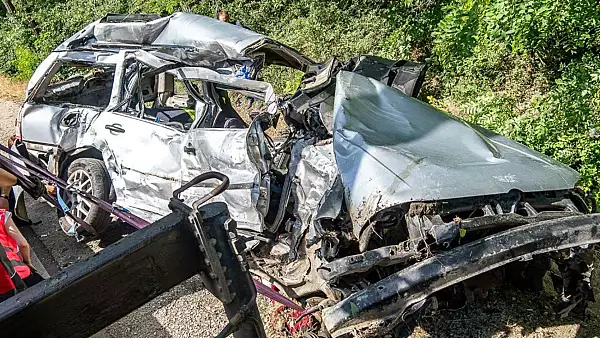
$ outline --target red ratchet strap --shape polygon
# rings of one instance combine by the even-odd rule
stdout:
[[[261,282],[254,280],[254,282],[257,292],[265,296],[270,299],[290,308],[297,311],[304,311],[304,309],[300,306],[276,291],[270,288]]]

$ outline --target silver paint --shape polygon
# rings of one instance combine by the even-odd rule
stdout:
[[[355,224],[355,236],[361,227],[378,211],[400,204],[413,201],[427,201],[505,193],[513,189],[525,192],[560,190],[573,188],[579,177],[576,171],[550,158],[502,136],[453,118],[429,105],[408,96],[373,79],[353,73],[343,71],[338,74],[334,110],[334,148],[336,161],[343,181],[350,214]]]

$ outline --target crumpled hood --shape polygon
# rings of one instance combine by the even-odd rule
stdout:
[[[513,141],[484,129],[455,119],[429,105],[412,98],[376,80],[349,72],[340,72],[337,76],[333,127],[335,156],[345,189],[345,194],[353,221],[361,225],[377,212],[389,207],[411,201],[427,201],[505,193],[513,189],[525,192],[572,189],[579,178],[577,172],[554,160]]]

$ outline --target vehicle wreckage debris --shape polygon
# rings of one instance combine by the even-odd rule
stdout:
[[[349,330],[349,325],[357,325],[371,317],[374,312],[382,320],[391,315],[396,317],[413,304],[420,302],[437,291],[482,273],[519,260],[529,260],[534,255],[591,245],[600,242],[600,215],[590,215],[574,216],[538,222],[515,228],[445,251],[393,274],[371,285],[323,311],[324,324],[330,332]],[[590,301],[589,271],[586,265],[585,271],[568,272],[569,278],[564,281],[569,285],[565,289],[576,293],[563,297],[575,303]],[[577,250],[563,263],[570,266],[569,259],[579,262]]]
[[[407,246],[403,244],[383,247],[371,250],[361,254],[349,256],[330,262],[325,263],[318,269],[320,276],[324,279],[329,281],[340,277],[346,275],[363,272],[367,271],[376,266],[387,266],[396,264],[405,263],[410,259],[417,255],[407,242]]]
[[[478,278],[489,272],[515,284],[535,289],[548,273],[560,297],[557,312],[562,315],[582,312],[593,297],[589,276],[592,267],[588,256],[599,239],[596,207],[575,187],[580,177],[575,170],[507,138],[444,113],[417,99],[428,65],[365,55],[342,61],[334,57],[318,64],[290,47],[251,30],[190,13],[177,13],[163,17],[152,15],[108,15],[77,32],[49,54],[31,77],[17,123],[21,137],[34,156],[14,165],[0,157],[1,162],[52,181],[64,192],[81,196],[140,229],[162,220],[173,208],[186,215],[183,222],[190,225],[203,263],[202,278],[207,288],[233,310],[228,310],[230,323],[222,335],[234,329],[261,331],[255,320],[254,290],[300,312],[304,303],[309,309],[298,316],[313,314],[322,325],[316,328],[320,336],[338,336],[364,326],[390,327],[417,317],[430,305],[452,293],[454,298],[471,299],[470,288],[484,287]],[[301,83],[293,94],[278,96],[270,83],[258,80],[263,69],[273,63],[303,72]],[[101,199],[67,185],[76,171],[94,171],[97,186],[110,187]],[[247,255],[248,262],[240,267],[281,291],[282,295],[259,282],[239,277],[232,280],[229,265],[234,254]],[[225,204],[230,217],[203,214],[199,205],[213,198]],[[90,233],[102,236],[105,217],[89,218]],[[281,119],[288,127],[286,136],[280,139],[269,136]],[[68,72],[71,66],[90,73],[63,80],[55,77]],[[252,111],[241,117],[236,101],[251,102]],[[224,178],[231,180],[226,190],[205,178]],[[220,224],[231,237],[222,237],[206,225]],[[80,205],[65,202],[66,209],[80,210]]]

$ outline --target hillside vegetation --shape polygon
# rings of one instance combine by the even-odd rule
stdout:
[[[581,186],[599,199],[600,129],[600,6],[597,0],[426,0],[377,1],[373,0],[339,0],[327,1],[305,0],[202,1],[196,0],[71,0],[55,1],[12,0],[15,10],[11,15],[0,9],[0,72],[22,79],[28,78],[39,62],[63,40],[86,24],[108,13],[154,13],[165,14],[177,11],[189,11],[214,17],[217,8],[228,10],[233,18],[258,31],[290,45],[316,60],[323,60],[332,55],[344,58],[361,52],[386,57],[429,62],[431,66],[422,99],[461,118],[484,126],[521,142],[577,169],[582,175]],[[272,70],[266,75],[283,91],[292,91],[299,78],[284,70]]]

